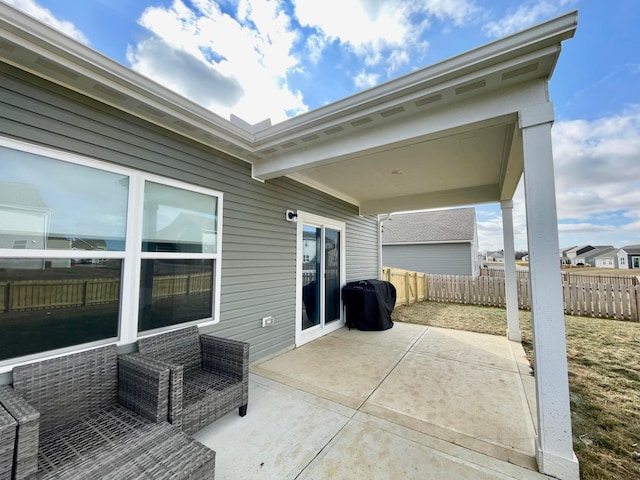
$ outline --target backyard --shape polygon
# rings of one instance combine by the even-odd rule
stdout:
[[[640,433],[640,353],[640,323],[573,316],[565,316],[574,448],[579,460],[582,480],[640,478]],[[420,302],[407,306],[398,306],[393,313],[394,321],[412,323],[498,335],[506,335],[506,310],[499,308],[462,305],[450,303]],[[520,310],[520,320],[524,347],[531,362],[533,351],[530,312]]]

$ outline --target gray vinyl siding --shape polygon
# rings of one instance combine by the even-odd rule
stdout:
[[[458,244],[398,245],[383,245],[382,251],[383,265],[387,267],[392,267],[432,274],[473,275],[473,269],[470,243],[460,243]]]
[[[296,261],[296,224],[285,220],[285,209],[301,210],[346,222],[346,274],[348,281],[377,277],[377,221],[375,217],[359,217],[357,207],[287,178],[281,178],[263,183],[251,179],[250,165],[110,107],[4,64],[0,63],[0,135],[70,152],[224,192],[222,274],[220,323],[206,329],[209,333],[250,342],[252,361],[293,346],[295,337]],[[275,326],[261,328],[261,317],[274,316]]]

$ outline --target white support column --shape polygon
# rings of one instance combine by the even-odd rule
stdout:
[[[507,338],[512,341],[521,342],[521,333],[519,324],[518,295],[516,271],[514,239],[513,218],[512,212],[513,208],[513,203],[511,200],[501,201],[503,232],[503,237],[505,268],[505,283],[506,299],[507,321]]]
[[[564,480],[579,480],[579,468],[577,459],[573,451],[563,301],[558,253],[559,249],[551,134],[553,118],[553,105],[548,103],[528,108],[520,112],[520,126],[523,138],[524,172],[530,268],[531,302],[533,322],[538,430],[536,453],[539,469],[542,473]]]

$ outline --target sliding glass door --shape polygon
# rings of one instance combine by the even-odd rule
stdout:
[[[341,288],[344,283],[343,253],[344,231],[344,224],[327,219],[299,212],[298,245],[299,299],[298,324],[296,330],[297,344],[301,344],[330,332],[342,326]]]

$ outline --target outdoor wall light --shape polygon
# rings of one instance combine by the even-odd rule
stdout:
[[[292,222],[297,222],[297,220],[298,214],[292,210],[286,210],[286,220]]]

